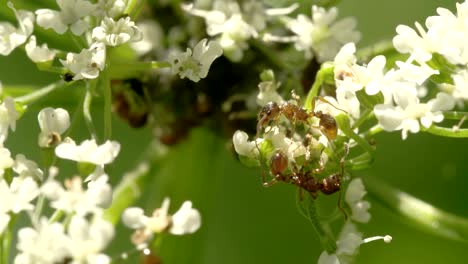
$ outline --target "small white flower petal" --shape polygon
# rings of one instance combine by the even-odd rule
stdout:
[[[199,229],[201,225],[201,218],[200,214],[197,210],[192,208],[192,203],[189,201],[185,201],[182,205],[180,209],[172,216],[172,223],[171,227],[169,231],[171,234],[178,235],[189,234],[193,233]]]

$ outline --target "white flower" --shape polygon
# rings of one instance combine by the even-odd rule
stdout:
[[[350,258],[351,258],[357,254],[359,247],[362,243],[362,235],[357,229],[355,225],[350,221],[346,221],[341,231],[337,241],[337,248],[335,253],[329,254],[325,251],[319,256],[318,264],[331,264],[348,263]]]
[[[186,77],[195,82],[198,82],[201,78],[205,78],[213,61],[217,58],[222,55],[223,51],[218,42],[214,41],[210,41],[207,45],[207,39],[203,39],[194,47],[193,54],[191,49],[187,48],[186,52],[179,54],[172,54],[169,56],[169,60],[172,66],[172,70],[173,74],[178,74],[182,79]]]
[[[110,263],[111,258],[104,254],[100,253],[111,241],[114,235],[114,229],[111,223],[97,217],[95,217],[90,221],[80,216],[74,216],[71,220],[68,229],[68,233],[70,240],[68,247],[74,262],[72,263],[96,263],[103,264]],[[92,260],[97,258],[101,259],[97,263]]]
[[[22,211],[28,211],[34,209],[34,205],[31,203],[39,194],[39,189],[37,183],[33,179],[29,177],[22,179],[18,177],[14,177],[9,187],[7,183],[4,179],[0,179],[0,199],[2,202],[0,205],[0,212],[6,212],[10,211],[16,214]]]
[[[48,47],[45,43],[41,46],[37,46],[36,40],[36,36],[31,36],[28,43],[25,46],[26,53],[27,55],[33,62],[38,63],[44,62],[51,61],[55,58],[56,52],[52,50],[48,49]]]
[[[193,15],[203,17],[207,27],[207,34],[210,36],[214,36],[219,35],[219,42],[226,56],[233,61],[240,61],[243,56],[243,51],[248,47],[247,40],[251,38],[256,38],[258,34],[255,28],[245,21],[240,11],[239,5],[235,2],[225,3],[221,1],[214,2],[214,7],[212,11],[207,11],[193,8],[193,4],[181,6],[183,9]]]
[[[424,23],[427,28],[427,32],[419,23],[415,23],[418,32],[407,26],[399,25],[397,28],[398,35],[394,37],[393,42],[396,49],[402,53],[408,53],[419,62],[424,62],[431,59],[434,52],[442,55],[451,63],[465,65],[468,63],[468,57],[466,39],[468,31],[466,25],[466,13],[468,9],[468,3],[466,2],[456,4],[457,10],[457,14],[453,14],[450,10],[443,8],[437,8],[438,15],[428,17]]]
[[[70,120],[69,115],[67,111],[61,108],[56,109],[48,107],[41,110],[38,115],[38,120],[41,131],[39,135],[38,143],[40,147],[50,147],[60,142],[61,140],[60,135],[64,133],[68,129],[70,125]]]
[[[270,102],[274,102],[278,104],[284,103],[284,99],[280,96],[276,89],[280,86],[280,84],[274,81],[262,81],[264,82],[260,82],[258,86],[259,90],[256,101],[258,105],[262,107],[266,105],[266,104]]]
[[[199,229],[201,225],[201,218],[200,214],[198,210],[192,208],[192,202],[187,201],[182,204],[180,209],[172,216],[172,224],[169,230],[170,233],[176,235],[190,234],[193,233]]]
[[[85,18],[86,16],[90,15],[95,8],[93,4],[88,1],[82,0],[56,0],[57,4],[61,11],[59,11],[48,9],[39,9],[35,12],[37,17],[36,21],[38,25],[46,29],[52,28],[56,33],[61,34],[65,33],[69,27],[72,33],[78,36],[82,34],[88,29],[89,25]]]
[[[70,256],[69,247],[69,238],[66,236],[64,226],[60,223],[49,223],[47,219],[42,218],[38,226],[35,228],[28,227],[22,228],[18,231],[18,239],[17,248],[19,252],[14,261],[15,264],[33,263],[38,264],[62,263],[66,258]]]
[[[111,186],[107,182],[107,177],[100,177],[97,181],[88,183],[88,189],[83,190],[81,178],[77,176],[66,180],[65,183],[66,189],[63,189],[57,181],[48,181],[41,187],[41,191],[51,202],[51,207],[71,213],[76,212],[79,216],[84,216],[90,213],[96,213],[100,212],[109,205],[112,198]]]
[[[30,177],[34,179],[42,179],[43,175],[43,174],[42,170],[38,168],[38,166],[34,161],[26,159],[26,157],[22,154],[17,154],[14,163],[13,167],[13,171],[17,173],[20,178]]]
[[[7,22],[0,22],[0,54],[6,56],[10,54],[15,48],[26,42],[27,38],[32,34],[34,26],[34,15],[32,12],[21,10],[17,11],[13,6],[12,2],[8,1],[7,6],[14,11],[16,18],[18,22],[19,26],[18,28]]]
[[[104,43],[93,43],[89,49],[84,49],[78,54],[72,53],[68,53],[65,60],[60,60],[63,65],[74,75],[73,80],[88,79],[94,79],[99,76],[99,72],[103,70],[105,66],[106,50]]]
[[[336,6],[328,10],[314,5],[311,10],[312,14],[312,18],[307,17],[302,14],[298,15],[296,19],[288,21],[286,26],[297,36],[295,44],[296,49],[300,51],[305,51],[306,57],[310,58],[314,52],[319,62],[322,62],[332,60],[344,44],[350,42],[357,42],[360,38],[360,33],[354,30],[357,21],[353,18],[345,18],[335,22],[338,12]]]
[[[248,141],[248,134],[243,131],[239,130],[238,130],[234,133],[233,138],[233,144],[235,149],[238,154],[252,158],[256,158],[259,154],[258,149],[255,143],[255,141]]]
[[[11,154],[9,150],[10,149],[5,148],[2,146],[0,146],[0,176],[2,176],[3,176],[4,170],[10,168],[14,165],[14,162],[12,158],[11,159]],[[0,177],[1,178],[3,177]]]
[[[11,218],[9,214],[3,213],[0,212],[0,235],[2,235],[4,231],[8,226],[10,219]]]
[[[456,99],[461,101],[468,100],[468,72],[467,68],[459,71],[452,75],[452,78],[454,82],[454,87],[452,92],[452,96]]]
[[[9,128],[13,131],[15,131],[16,127],[16,121],[19,117],[19,113],[16,111],[14,99],[10,97],[6,97],[3,102],[0,106],[0,145],[3,145],[4,141],[5,141],[8,135],[8,128]]]
[[[163,43],[163,31],[160,24],[154,20],[144,20],[137,23],[137,27],[139,28],[142,33],[143,38],[139,41],[130,43],[130,45],[136,52],[140,56],[145,54],[156,48],[162,47]]]
[[[146,242],[151,238],[154,233],[168,232],[175,235],[191,234],[198,230],[201,224],[201,219],[199,211],[192,208],[192,203],[189,201],[184,202],[180,209],[172,217],[168,212],[170,202],[169,198],[165,198],[160,208],[155,209],[151,216],[145,216],[143,209],[136,207],[130,207],[125,210],[122,215],[122,220],[125,225],[133,229],[137,229],[132,238],[133,243],[138,245]]]
[[[363,198],[366,193],[364,185],[360,178],[354,178],[349,184],[345,196],[345,200],[348,204],[352,210],[351,219],[357,222],[363,223],[367,223],[370,219],[371,216],[368,210],[370,208],[370,204],[368,201],[364,201]]]
[[[92,38],[109,46],[117,46],[129,42],[134,42],[138,41],[142,39],[142,34],[134,22],[130,20],[130,17],[120,18],[117,22],[112,18],[105,17],[101,22],[100,26],[93,29],[92,34]]]
[[[73,140],[68,138],[55,148],[55,154],[62,159],[66,159],[73,160],[77,162],[84,162],[98,165],[102,165],[112,163],[118,154],[120,150],[120,144],[115,141],[107,141],[102,145],[97,145],[95,140],[86,140],[81,143],[78,147]]]
[[[126,0],[98,0],[96,8],[94,10],[94,15],[100,18],[108,17],[113,18],[122,15],[127,5]]]
[[[125,209],[122,215],[122,222],[128,227],[134,229],[138,229],[144,227],[148,217],[144,215],[144,213],[143,209],[136,207],[130,207],[126,209]]]

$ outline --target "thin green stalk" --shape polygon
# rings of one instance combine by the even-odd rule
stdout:
[[[368,139],[369,138],[370,138],[383,131],[383,127],[378,124],[372,127],[365,133],[364,132],[364,137]]]
[[[108,78],[108,74],[107,69],[101,73],[102,79],[100,80],[104,83],[102,83],[104,98],[104,140],[107,140],[111,138],[112,132],[112,94],[111,90],[110,79]]]
[[[409,223],[424,231],[440,237],[463,242],[468,243],[468,219],[446,212],[406,193],[392,187],[375,177],[365,177],[364,180],[367,190],[373,198],[395,213],[409,221]]]
[[[132,0],[128,1],[126,9],[125,9],[124,13],[129,15],[132,19],[133,20],[135,20],[138,16],[145,1],[141,0]]]
[[[373,110],[371,109],[365,109],[359,118],[354,123],[352,127],[352,129],[358,128],[365,122],[369,119],[373,117],[374,115]]]
[[[93,122],[90,109],[91,109],[92,97],[92,88],[94,83],[95,85],[95,82],[88,82],[87,84],[87,88],[84,101],[83,104],[83,113],[85,122],[90,133],[94,139],[97,139],[96,131]]]
[[[468,116],[468,112],[454,111],[443,111],[444,119],[455,120],[461,120],[462,118],[466,118]]]
[[[111,207],[107,209],[104,214],[104,218],[115,225],[118,221],[123,211],[137,200],[141,196],[147,182],[151,179],[151,175],[154,175],[155,171],[159,166],[160,163],[165,156],[166,152],[162,146],[155,146],[153,141],[153,144],[149,144],[147,149],[145,152],[141,163],[131,171],[126,173],[113,192],[113,201]]]
[[[324,72],[321,70],[320,69],[317,73],[315,81],[312,86],[306,98],[306,100],[304,104],[304,108],[309,110],[313,110],[312,109],[316,95],[317,96],[322,84],[323,84],[324,80]]]
[[[33,103],[43,97],[47,95],[56,89],[61,87],[67,84],[64,80],[60,80],[56,82],[48,85],[35,91],[23,96],[17,97],[16,96],[15,101],[23,104],[27,104],[28,105]]]
[[[49,223],[53,223],[59,221],[60,219],[64,215],[64,211],[62,210],[56,210],[53,215],[49,218]]]
[[[458,138],[468,138],[468,129],[458,129],[441,127],[433,125],[429,128],[425,129],[423,129],[423,131],[436,135],[440,136]]]
[[[329,253],[335,252],[337,247],[334,239],[330,233],[326,231],[318,215],[315,200],[309,197],[306,199],[302,199],[298,193],[296,203],[299,211],[303,216],[309,220],[313,227],[316,233],[319,237],[322,245],[325,250]]]

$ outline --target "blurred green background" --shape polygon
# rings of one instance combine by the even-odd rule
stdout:
[[[202,213],[202,227],[195,235],[179,237],[169,236],[164,239],[160,253],[165,263],[239,264],[270,263],[315,263],[322,250],[309,222],[298,213],[295,203],[296,187],[280,184],[267,188],[262,188],[259,169],[247,169],[237,162],[228,148],[229,139],[219,138],[209,131],[202,128],[193,131],[189,139],[171,149],[167,157],[158,166],[157,171],[148,182],[145,197],[139,201],[139,205],[148,208],[158,207],[165,196],[172,197],[171,211],[175,211],[184,200],[191,200]],[[468,184],[468,141],[464,139],[447,139],[426,134],[410,135],[406,141],[402,141],[400,134],[396,133],[378,135],[376,160],[373,168],[354,173],[353,176],[380,177],[395,186],[447,211],[468,217],[468,210],[466,188]],[[366,236],[391,234],[393,238],[392,243],[374,242],[361,247],[356,263],[465,263],[468,255],[466,251],[467,245],[435,237],[420,231],[372,200],[371,222],[361,227]],[[455,11],[455,0],[438,1],[420,0],[405,1],[343,0],[340,6],[340,16],[356,16],[363,36],[360,47],[392,37],[397,24],[413,25],[414,21],[424,22],[424,18],[435,13],[436,7],[443,6]],[[151,131],[147,129],[136,130],[130,128],[118,119],[113,119],[113,138],[122,144],[121,154],[108,172],[115,184],[124,172],[135,165],[138,157],[151,139]],[[11,57],[0,57],[0,80],[5,84],[44,85],[58,77],[51,75],[44,76],[27,60],[21,51],[15,51]],[[11,134],[6,146],[15,153],[24,153],[29,157],[37,160],[41,157],[36,143],[39,130],[36,119],[41,106],[32,107],[17,125],[17,132]],[[128,238],[130,233],[124,229],[116,238],[110,249],[113,255],[131,248]],[[64,98],[75,91],[60,90],[56,95],[62,98],[67,108],[72,109],[79,103]],[[94,117],[99,132],[101,128],[102,105],[97,102],[94,106]],[[86,131],[84,124],[74,137],[78,140],[85,139]]]

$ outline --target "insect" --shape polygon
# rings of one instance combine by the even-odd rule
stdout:
[[[318,193],[320,192],[326,195],[330,195],[340,191],[341,190],[342,178],[344,175],[344,162],[349,150],[347,145],[345,145],[345,153],[340,162],[341,171],[330,175],[322,179],[318,179],[313,175],[323,171],[323,164],[322,167],[307,171],[304,170],[304,165],[299,170],[296,165],[292,164],[293,170],[289,173],[284,173],[287,171],[289,163],[287,156],[280,150],[275,151],[270,160],[270,171],[273,176],[273,180],[267,181],[262,173],[264,187],[268,187],[278,182],[284,182],[296,185],[301,191],[303,190],[308,191],[314,200],[318,197]],[[347,220],[347,215],[341,205],[341,192],[338,201],[338,207]],[[302,192],[300,195],[302,200]]]
[[[259,136],[261,129],[273,121],[278,119],[281,114],[294,124],[301,123],[308,123],[311,117],[315,117],[319,119],[319,123],[318,127],[323,134],[330,140],[336,140],[338,128],[336,121],[332,115],[319,111],[315,111],[315,99],[329,104],[339,110],[345,111],[336,107],[325,99],[321,97],[315,97],[314,102],[312,106],[312,110],[309,112],[305,109],[289,102],[286,102],[279,105],[274,102],[270,102],[265,105],[258,114],[257,131],[257,139]]]

